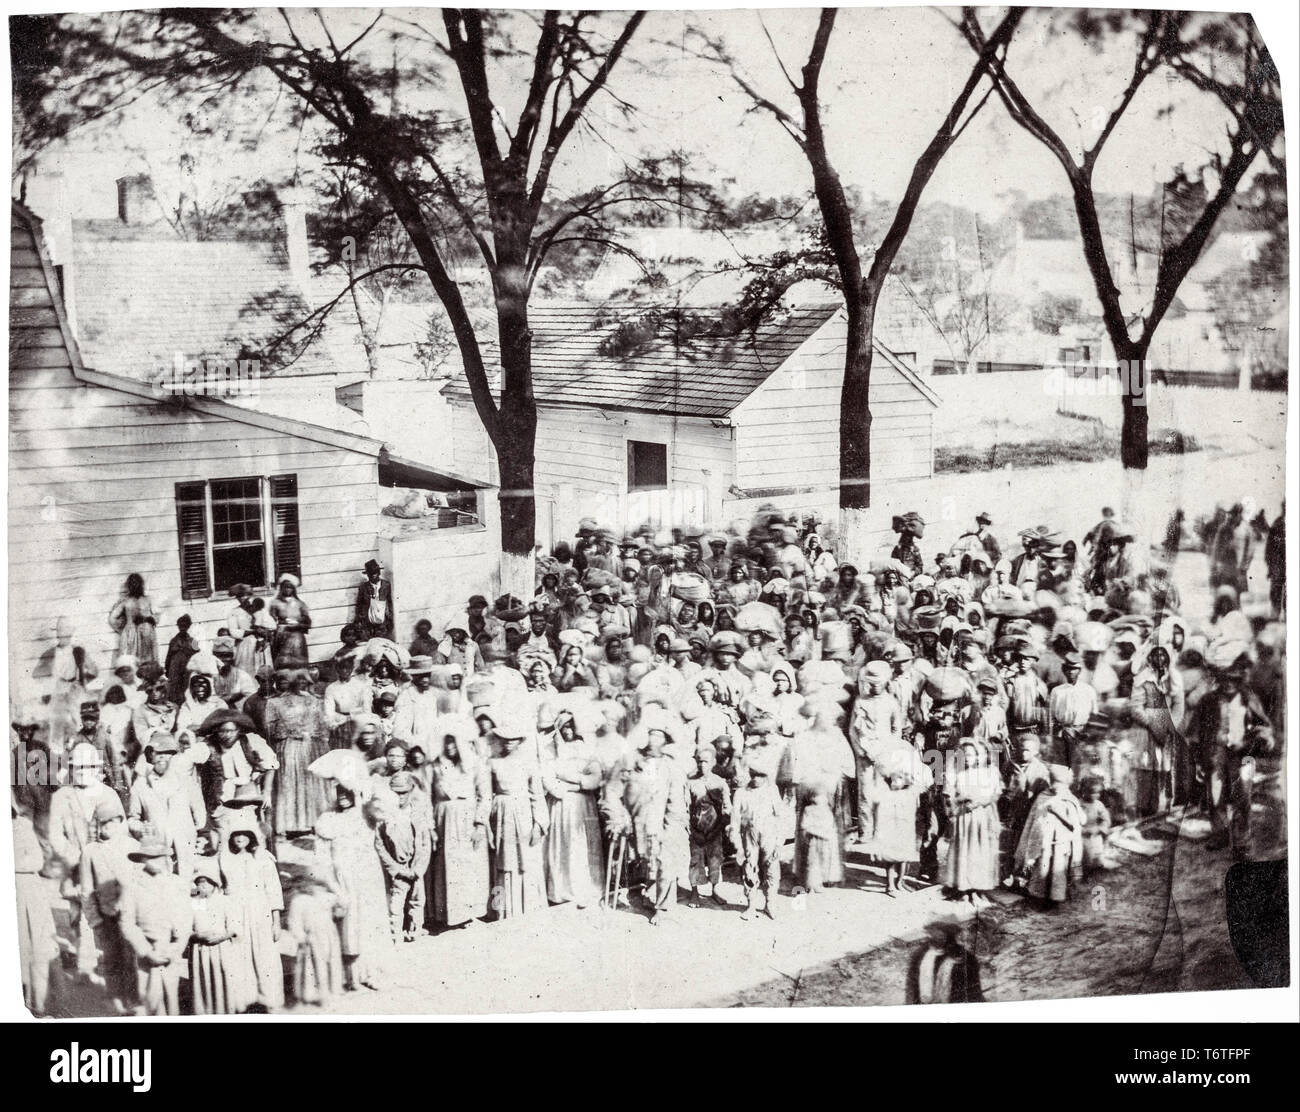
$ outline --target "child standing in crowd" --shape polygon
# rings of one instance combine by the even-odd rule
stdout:
[[[214,859],[202,858],[195,864],[193,883],[194,893],[191,901],[192,927],[189,962],[189,978],[192,1015],[234,1014],[252,1002],[241,998],[248,984],[248,971],[237,971],[239,955],[236,945],[238,922],[228,897],[222,892],[220,871]]]
[[[1030,895],[1050,908],[1069,898],[1073,886],[1082,875],[1084,811],[1070,789],[1072,777],[1068,768],[1054,764],[1050,770],[1050,783],[1034,801],[1016,852],[1016,871]]]
[[[780,873],[779,856],[783,810],[779,794],[766,766],[758,763],[748,770],[748,784],[737,793],[733,813],[733,842],[738,848],[739,862],[743,871],[746,906],[740,918],[750,921],[756,914],[754,895],[756,889],[761,889],[764,900],[762,911],[769,919],[776,919],[775,898],[779,891]]]
[[[393,937],[408,943],[414,941],[424,922],[424,874],[429,865],[432,849],[432,833],[424,811],[414,803],[415,781],[408,771],[398,771],[388,780],[392,800],[377,828],[375,844],[388,882],[389,915]]]
[[[712,745],[706,742],[697,745],[694,756],[695,768],[686,781],[689,795],[691,860],[689,878],[692,889],[692,908],[701,905],[700,886],[706,883],[711,886],[710,899],[723,907],[727,903],[718,890],[722,875],[724,834],[731,815],[730,791],[725,781],[712,770],[717,756]]]

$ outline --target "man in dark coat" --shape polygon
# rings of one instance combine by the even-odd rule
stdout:
[[[382,578],[382,566],[376,559],[367,560],[364,568],[366,579],[358,588],[354,622],[360,629],[364,640],[380,637],[392,640],[394,636],[394,622],[391,597],[391,585]]]

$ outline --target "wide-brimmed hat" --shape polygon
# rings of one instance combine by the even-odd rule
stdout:
[[[986,511],[982,511],[976,515],[976,521],[979,523],[988,524],[992,524],[993,520],[990,514]]]
[[[886,651],[886,659],[892,663],[900,663],[913,660],[914,654],[911,648],[901,641],[892,644]]]
[[[382,564],[374,558],[367,560],[363,567],[364,572],[368,574],[374,571],[382,571]]]
[[[428,656],[418,655],[411,657],[410,662],[405,669],[406,673],[411,676],[418,675],[427,675],[432,673],[434,666],[432,658]]]
[[[968,694],[970,689],[969,675],[957,667],[943,666],[934,670],[925,680],[925,690],[932,700],[939,703],[952,702]]]
[[[232,657],[235,655],[236,647],[234,639],[229,637],[218,637],[213,640],[211,648],[213,656],[228,656]]]
[[[392,776],[389,780],[388,785],[391,791],[398,794],[407,794],[414,790],[416,784],[414,778],[407,772],[403,771],[399,771]]]
[[[241,583],[237,583],[228,588],[228,595],[233,598],[240,599],[250,596],[253,592],[251,587],[247,584]]]
[[[223,725],[227,723],[234,723],[242,733],[258,733],[257,725],[247,716],[230,708],[222,708],[207,715],[196,731],[201,735],[207,735],[213,733]]]
[[[128,653],[124,653],[119,655],[113,667],[113,671],[116,672],[129,668],[138,672],[139,666],[139,659],[134,655]]]
[[[169,858],[172,852],[170,847],[164,842],[159,839],[149,838],[139,844],[138,848],[129,852],[128,856],[130,860],[138,862],[158,858]]]

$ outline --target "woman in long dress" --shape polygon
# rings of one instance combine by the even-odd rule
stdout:
[[[288,838],[298,834],[312,831],[319,816],[330,807],[324,781],[308,772],[309,764],[329,750],[329,733],[321,702],[303,690],[311,679],[305,669],[290,669],[277,673],[277,680],[282,677],[287,686],[285,692],[268,699],[265,712],[268,739],[279,762],[279,769],[274,783],[273,825],[277,838]]]
[[[367,676],[355,674],[357,659],[356,653],[345,653],[335,657],[336,679],[327,685],[322,697],[323,707],[330,734],[330,749],[346,749],[352,744],[352,715],[370,712],[372,699],[371,687]]]
[[[549,800],[549,830],[545,846],[546,876],[548,896],[552,903],[573,902],[579,909],[595,904],[600,898],[603,874],[603,850],[597,796],[602,783],[601,766],[589,742],[580,735],[573,715],[566,712],[559,716],[556,727],[556,756],[545,761],[542,770],[542,783]]]
[[[236,1010],[242,1011],[255,1002],[271,1009],[284,1005],[284,972],[278,945],[284,901],[276,859],[260,845],[259,835],[252,829],[235,829],[217,858],[225,893],[229,897],[236,927],[235,947],[239,982],[238,991],[232,985],[231,996]]]
[[[543,843],[549,823],[540,777],[535,760],[521,747],[526,733],[524,727],[498,723],[494,730],[503,748],[503,756],[491,758],[489,764],[493,796],[489,832],[494,864],[492,903],[499,919],[511,918],[547,907]]]
[[[315,829],[319,865],[344,912],[339,927],[347,988],[379,988],[391,958],[393,942],[387,911],[387,891],[382,866],[375,850],[375,832],[365,807],[357,806],[357,792],[340,786],[336,788],[336,808],[321,815]],[[484,868],[484,906],[486,902],[486,862]]]
[[[431,891],[427,902],[433,922],[457,928],[486,915],[489,907],[490,869],[487,834],[492,802],[489,768],[476,758],[472,745],[473,723],[468,721],[462,731],[449,730],[444,719],[442,751],[432,763],[432,792],[436,846],[433,864],[428,873]]]
[[[189,974],[192,1015],[234,1014],[252,1001],[239,999],[249,982],[248,971],[239,968],[243,956],[235,943],[240,921],[229,899],[221,890],[220,872],[211,857],[200,858],[194,870],[194,883],[197,893],[191,900],[193,923],[189,957]]]
[[[1001,793],[1001,778],[992,752],[986,746],[966,738],[950,763],[951,771],[946,774],[943,788],[949,831],[949,850],[942,869],[941,883],[950,893],[976,903],[983,901],[982,893],[995,890],[999,883],[999,845],[1001,829],[997,811],[997,803]]]
[[[268,611],[277,624],[271,645],[273,661],[278,668],[282,660],[297,665],[305,665],[308,659],[306,633],[311,627],[311,616],[308,606],[296,595],[300,580],[295,576],[286,572],[279,579],[277,597],[271,601]]]
[[[140,664],[157,663],[157,620],[150,598],[145,592],[145,585],[142,576],[132,572],[126,579],[123,596],[113,608],[109,616],[110,625],[118,635],[118,645],[117,656],[130,655],[136,657]]]

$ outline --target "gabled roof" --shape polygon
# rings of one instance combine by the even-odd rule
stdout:
[[[843,310],[840,301],[786,308],[769,315],[755,331],[730,332],[719,329],[692,334],[698,321],[717,321],[722,309],[691,306],[678,311],[654,306],[543,302],[530,306],[529,319],[533,334],[532,363],[535,395],[540,406],[592,407],[608,410],[723,419],[752,394],[802,346]],[[939,397],[878,339],[874,351],[901,374],[935,406]],[[456,376],[443,391],[451,398],[470,400],[470,393],[463,375]],[[497,352],[484,352],[485,363],[493,367]],[[656,308],[660,317],[647,316]]]
[[[535,395],[542,406],[576,406],[718,419],[729,414],[834,316],[840,306],[831,303],[793,308],[771,316],[754,331],[726,332],[720,329],[694,331],[699,320],[715,319],[718,311],[694,307],[678,311],[642,305],[597,305],[561,302],[531,305],[529,315],[533,336],[532,360]],[[466,380],[459,375],[445,389],[450,398],[470,398]]]
[[[128,377],[149,378],[158,362],[170,364],[179,354],[184,360],[236,356],[243,350],[255,355],[259,344],[307,316],[306,301],[293,278],[281,243],[238,240],[186,241],[175,236],[165,224],[150,238],[125,238],[115,230],[104,230],[105,220],[73,221],[73,268],[78,338],[89,361],[99,368]],[[296,377],[334,373],[321,346],[315,344],[299,360],[273,372],[276,377]]]
[[[479,488],[490,485],[395,455],[385,443],[347,427],[337,427],[338,422],[311,423],[282,411],[287,407],[301,408],[302,401],[269,402],[266,398],[236,401],[204,396],[169,398],[169,404],[182,404],[195,411],[373,457],[382,465],[423,473],[427,482],[445,481],[446,489]],[[19,201],[12,200],[12,217],[30,229],[44,278],[48,304],[54,312],[74,378],[85,383],[125,393],[156,403],[162,402],[150,379],[91,369],[84,364],[80,345],[69,324],[55,274],[44,239],[41,220]],[[334,406],[343,422],[351,423],[355,416],[343,407]],[[11,311],[11,327],[24,328],[23,320]]]

